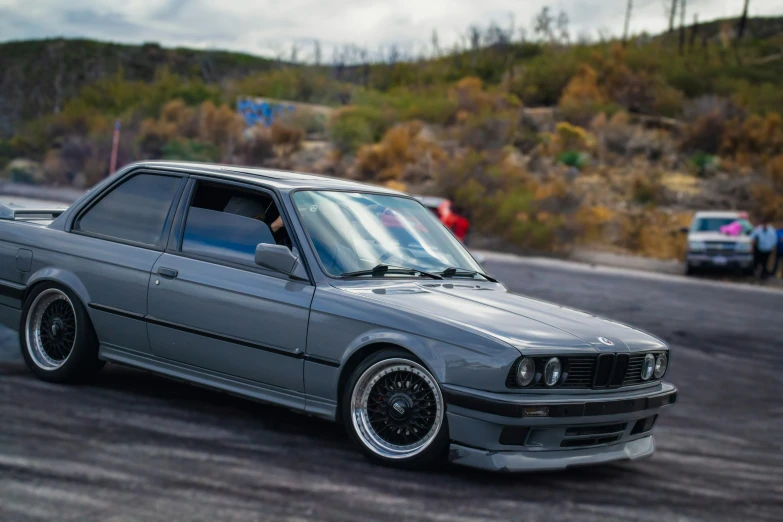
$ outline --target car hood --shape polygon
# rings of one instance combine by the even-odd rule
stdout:
[[[500,284],[467,282],[463,283],[420,282],[354,281],[335,285],[338,289],[419,315],[431,317],[497,338],[523,351],[533,350],[542,352],[566,349],[583,350],[593,353],[599,351],[639,351],[667,348],[661,340],[630,326],[581,311],[510,293]]]
[[[732,236],[718,232],[690,232],[688,235],[688,241],[700,241],[731,242],[749,242],[750,238],[747,236]]]

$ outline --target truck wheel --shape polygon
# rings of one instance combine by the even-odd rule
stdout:
[[[52,284],[45,284],[34,289],[25,301],[19,327],[21,351],[28,368],[39,378],[45,381],[59,383],[84,381],[94,376],[105,364],[98,359],[98,341],[87,313],[80,301],[71,291]]]
[[[448,430],[442,393],[437,382],[427,369],[405,351],[389,349],[377,352],[363,361],[352,374],[345,389],[342,402],[342,416],[346,429],[365,454],[375,461],[390,466],[405,468],[420,468],[446,461],[449,442]]]
[[[690,264],[686,264],[685,273],[686,276],[690,276],[695,275],[698,273],[698,269]]]

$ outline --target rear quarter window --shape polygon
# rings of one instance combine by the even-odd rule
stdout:
[[[75,230],[100,236],[152,246],[157,245],[161,242],[164,225],[181,182],[181,177],[150,174],[137,174],[114,188],[81,216],[75,226]]]

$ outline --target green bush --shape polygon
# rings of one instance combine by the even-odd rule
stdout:
[[[556,161],[565,165],[579,169],[581,169],[587,165],[588,161],[587,157],[584,153],[577,151],[569,150],[563,152],[557,156]]]
[[[214,144],[206,143],[202,143],[194,140],[180,139],[175,139],[165,144],[161,149],[162,155],[162,159],[173,160],[207,162],[216,162],[220,160],[220,151]]]
[[[16,157],[16,152],[10,141],[0,139],[0,170],[2,170],[10,161]]]
[[[352,106],[341,109],[334,115],[328,127],[327,133],[329,138],[342,153],[354,153],[361,146],[379,141],[385,133],[397,120],[396,116],[393,111],[384,110],[368,106]]]
[[[698,175],[703,178],[706,174],[708,169],[716,168],[720,162],[717,157],[711,154],[703,152],[699,152],[691,157],[691,163],[697,170]]]

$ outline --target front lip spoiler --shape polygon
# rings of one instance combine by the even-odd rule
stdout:
[[[677,390],[674,386],[668,385],[669,389],[646,396],[627,399],[601,400],[585,400],[585,397],[576,396],[571,400],[565,401],[559,400],[549,403],[539,396],[536,400],[503,401],[450,389],[444,387],[442,391],[447,404],[467,409],[505,417],[522,418],[526,407],[548,407],[549,413],[547,417],[552,418],[593,416],[623,414],[658,408],[675,403],[677,399]]]

